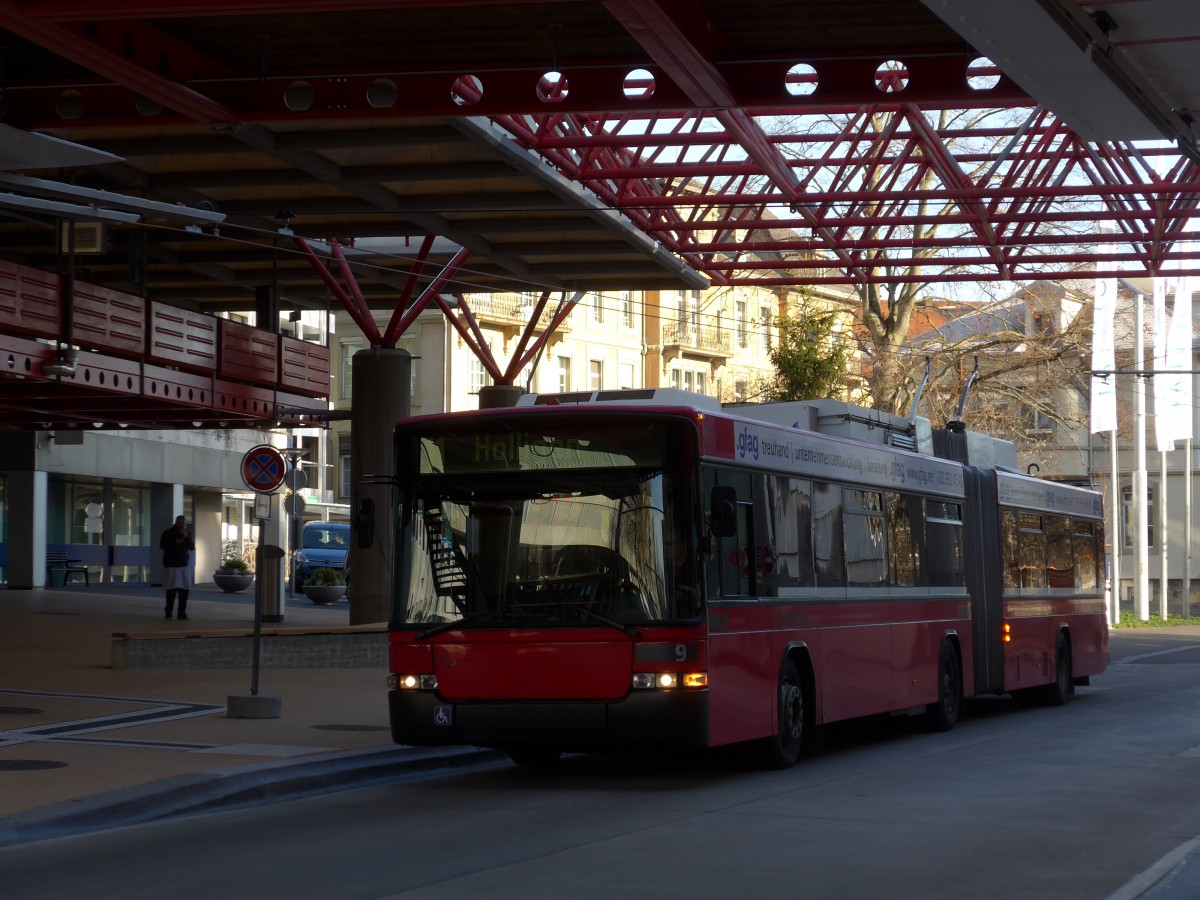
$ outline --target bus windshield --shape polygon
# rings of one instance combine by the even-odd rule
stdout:
[[[607,428],[547,434],[543,424],[534,438],[522,431],[448,434],[415,437],[400,462],[410,477],[401,524],[402,580],[393,615],[394,624],[436,626],[453,623],[499,627],[632,627],[645,623],[693,619],[700,614],[700,590],[694,575],[695,523],[692,489],[681,472],[691,465],[668,467],[679,428],[625,426],[624,433],[610,419]]]

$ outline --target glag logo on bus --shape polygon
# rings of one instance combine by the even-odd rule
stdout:
[[[746,427],[742,427],[737,433],[736,442],[736,458],[758,460],[762,457],[776,462],[793,459],[793,446],[789,442],[777,439],[767,432],[761,435],[754,433]]]
[[[741,459],[750,458],[757,460],[759,457],[759,440],[757,436],[751,433],[746,429],[742,428],[737,435],[736,442],[737,458]]]

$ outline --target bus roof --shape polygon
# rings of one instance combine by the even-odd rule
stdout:
[[[833,480],[882,489],[902,490],[961,498],[964,491],[963,467],[960,463],[893,447],[868,444],[842,437],[787,427],[734,415],[726,411],[719,415],[706,415],[701,422],[701,456],[798,476]]]
[[[853,483],[866,487],[919,492],[961,499],[965,487],[961,463],[892,446],[860,441],[842,435],[817,432],[754,417],[757,406],[722,407],[715,399],[670,388],[641,391],[581,392],[564,395],[525,395],[515,407],[450,414],[411,421],[414,426],[434,420],[459,421],[467,416],[491,419],[506,414],[521,416],[529,415],[599,413],[619,415],[656,414],[686,416],[698,423],[701,457],[789,475]],[[837,403],[838,410],[859,408]],[[817,416],[809,416],[809,423],[818,421]]]
[[[674,388],[647,388],[641,389],[586,391],[557,394],[532,394],[521,397],[517,405],[523,407],[598,407],[609,404],[643,407],[684,407],[704,413],[719,412],[760,422],[848,439],[863,444],[891,447],[915,452],[925,456],[952,459],[982,468],[1018,469],[1016,446],[1010,441],[968,430],[950,434],[947,430],[933,429],[928,419],[914,415],[907,418],[833,399],[818,399],[722,404],[715,398]]]
[[[1098,492],[1077,486],[1045,480],[1017,473],[997,471],[997,492],[1000,505],[1056,514],[1097,519],[1103,518],[1102,497]]]

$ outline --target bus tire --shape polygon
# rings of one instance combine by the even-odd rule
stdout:
[[[779,770],[790,768],[798,761],[805,743],[807,714],[803,680],[796,662],[789,658],[784,664],[781,672],[778,691],[778,725],[776,734],[762,742],[761,755],[764,767]]]
[[[521,767],[544,767],[556,764],[561,756],[561,750],[553,747],[534,745],[511,747],[507,748],[507,752],[514,764]]]
[[[926,706],[926,721],[930,731],[943,732],[951,730],[957,722],[960,714],[963,700],[963,690],[962,667],[956,647],[950,639],[944,639],[940,648],[937,679],[938,685],[938,700]]]
[[[1066,636],[1061,632],[1057,636],[1055,655],[1055,679],[1043,689],[1042,695],[1046,705],[1053,706],[1063,706],[1074,692],[1074,681],[1072,673],[1072,663],[1070,647]]]

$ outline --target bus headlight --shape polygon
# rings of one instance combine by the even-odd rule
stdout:
[[[388,687],[392,690],[436,690],[438,686],[436,674],[394,674],[388,676]]]
[[[667,690],[682,688],[687,689],[704,688],[708,686],[707,673],[702,672],[688,673],[677,673],[663,672],[661,673],[634,673],[632,677],[632,687],[636,690],[656,689]]]

